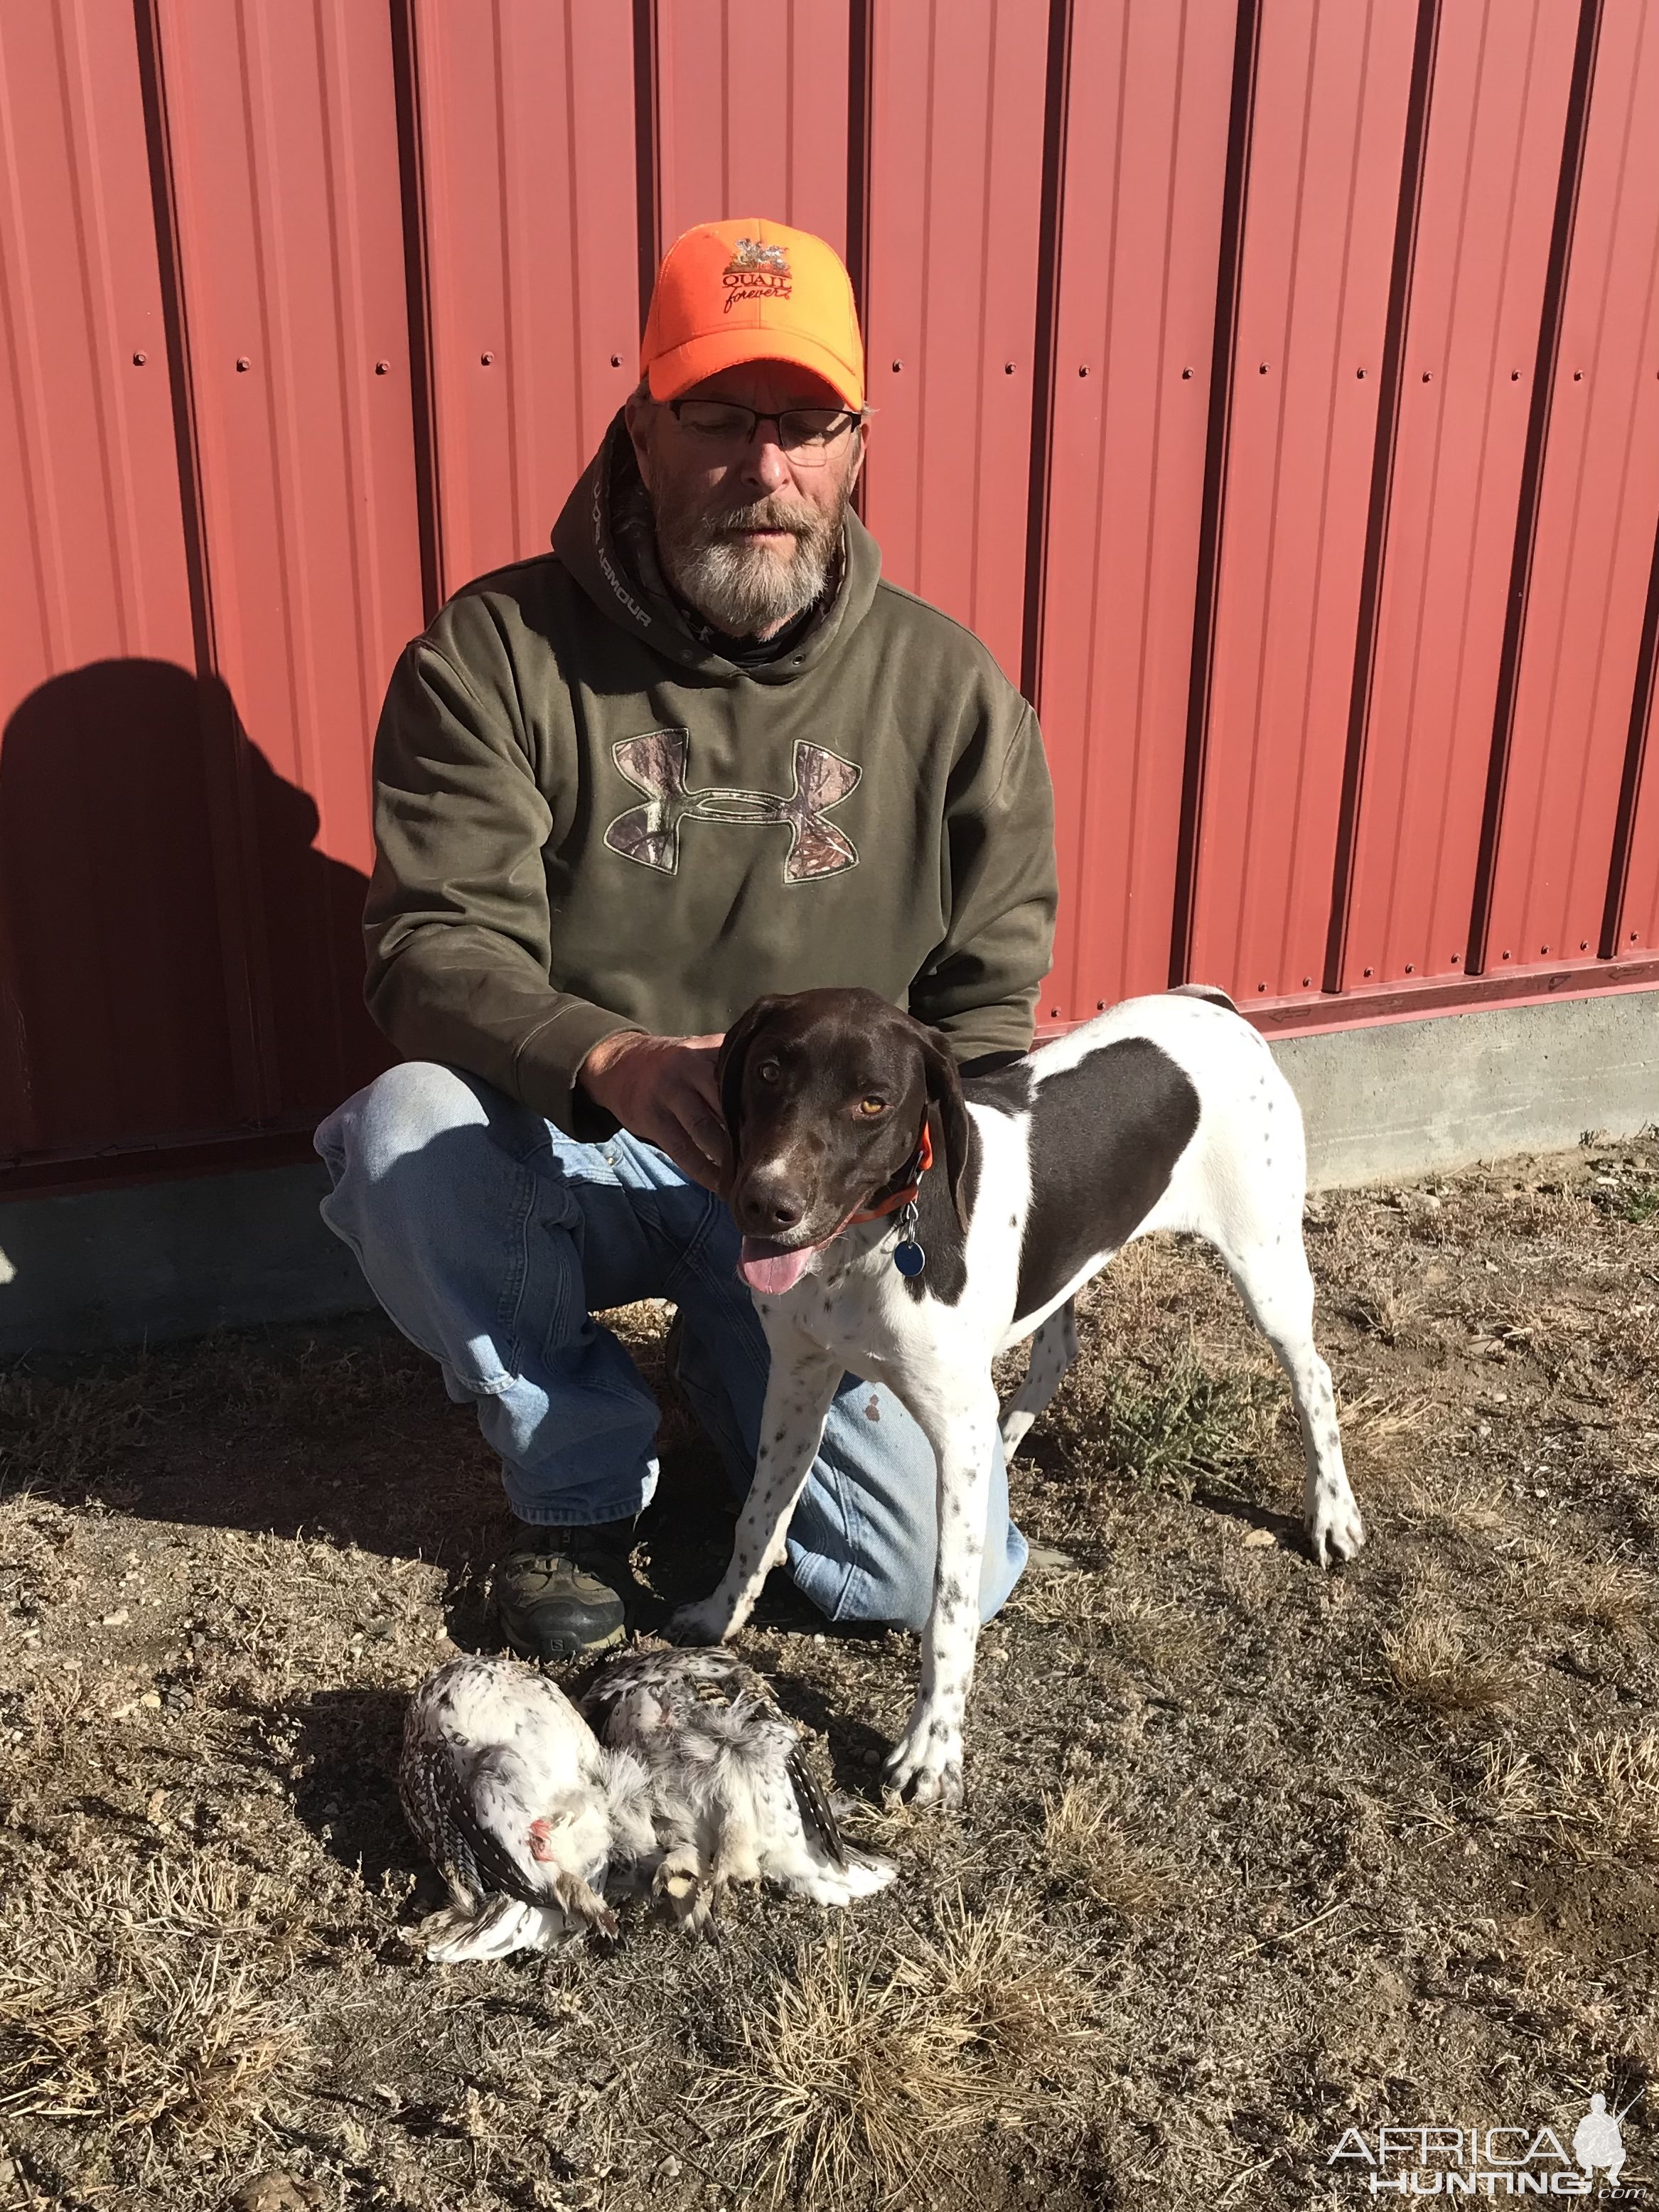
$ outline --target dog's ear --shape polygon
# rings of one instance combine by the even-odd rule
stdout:
[[[727,1132],[732,1162],[734,1169],[738,1157],[744,1081],[748,1051],[753,1039],[779,1001],[775,996],[763,996],[753,1002],[726,1031],[717,1055],[715,1073]]]
[[[964,1188],[969,1153],[969,1121],[957,1062],[944,1034],[933,1029],[923,1029],[923,1051],[928,1101],[939,1109],[945,1145],[945,1164],[948,1188],[961,1228],[965,1235],[969,1223]]]

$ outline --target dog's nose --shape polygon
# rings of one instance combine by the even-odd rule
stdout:
[[[751,1182],[742,1195],[736,1209],[739,1224],[747,1234],[774,1237],[787,1232],[799,1224],[806,1211],[804,1201],[785,1188]]]

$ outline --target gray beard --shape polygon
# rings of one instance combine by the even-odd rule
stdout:
[[[737,638],[785,623],[812,605],[826,590],[842,537],[846,502],[831,518],[793,508],[780,514],[769,500],[714,518],[684,518],[660,512],[656,518],[659,554],[665,574],[678,593],[717,629]],[[735,527],[769,526],[796,531],[795,551],[783,562],[763,548],[742,546],[729,534]]]
[[[681,596],[716,629],[733,637],[744,637],[787,622],[815,603],[823,592],[830,568],[830,550],[802,541],[788,561],[781,562],[765,550],[719,541],[678,556],[664,556],[671,579]]]

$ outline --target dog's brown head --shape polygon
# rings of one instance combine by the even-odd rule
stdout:
[[[897,1181],[915,1152],[926,1116],[937,1113],[935,1152],[962,1218],[969,1123],[957,1071],[945,1037],[866,989],[822,988],[757,1000],[727,1032],[716,1065],[733,1163],[726,1196],[744,1240],[740,1270],[753,1289],[778,1293],[793,1287],[815,1251]]]

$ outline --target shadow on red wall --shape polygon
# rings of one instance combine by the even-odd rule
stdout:
[[[0,1160],[87,1158],[202,1138],[305,1127],[391,1059],[362,1003],[363,874],[315,850],[319,817],[313,798],[277,775],[245,731],[226,686],[164,661],[124,659],[94,663],[40,686],[6,722],[0,757]]]

